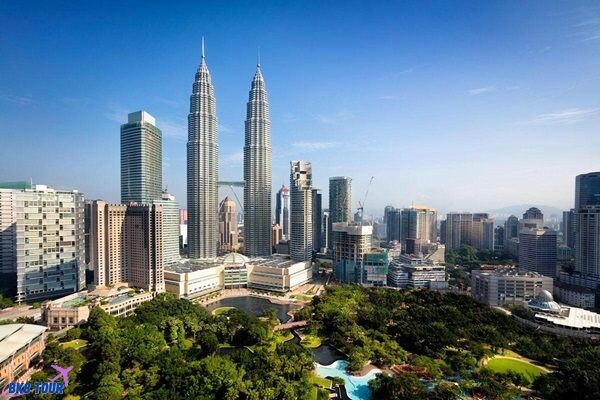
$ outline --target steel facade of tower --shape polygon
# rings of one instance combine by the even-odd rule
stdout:
[[[131,202],[146,203],[161,199],[162,191],[162,131],[156,127],[155,118],[143,110],[128,114],[128,122],[122,125],[120,130],[121,158],[121,203]]]
[[[331,233],[332,223],[339,222],[349,222],[352,216],[351,209],[352,202],[351,193],[351,186],[352,178],[343,176],[341,177],[331,177],[329,180],[329,212],[330,216],[329,223],[328,249],[333,249],[333,236]]]
[[[204,48],[202,44],[202,59],[195,76],[190,102],[190,112],[188,118],[187,170],[188,241],[189,255],[190,259],[200,259],[213,258],[217,256],[218,231],[218,153],[216,103],[210,74],[205,61]]]
[[[244,170],[244,238],[245,254],[251,257],[266,256],[271,255],[272,245],[271,184],[271,125],[269,115],[269,107],[266,88],[259,64],[252,82],[247,105],[247,117],[245,123]]]

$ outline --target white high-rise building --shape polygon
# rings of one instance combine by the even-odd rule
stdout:
[[[282,231],[282,240],[290,240],[290,194],[289,189],[282,185],[282,186],[276,195],[275,222],[277,224],[281,227]]]
[[[290,177],[291,209],[291,228],[290,251],[291,258],[296,261],[308,261],[312,259],[313,243],[313,231],[312,188],[312,170],[310,162],[302,161],[293,161],[289,164],[291,168]]]
[[[522,229],[519,233],[519,269],[522,271],[536,272],[542,275],[554,278],[557,274],[557,236],[556,231],[545,228],[543,229]]]
[[[575,239],[576,243],[575,250],[576,248],[576,270],[585,275],[600,276],[600,206],[596,205],[586,206],[579,209],[577,213],[577,222]]]
[[[83,194],[76,191],[68,191],[56,190],[44,185],[36,185],[31,189],[0,189],[0,222],[3,228],[8,226],[8,233],[0,235],[0,246],[2,250],[1,269],[3,273],[16,273],[16,301],[33,301],[62,296],[85,288],[85,247],[84,202]]]
[[[272,243],[271,176],[271,124],[269,116],[269,107],[265,83],[258,62],[256,72],[252,82],[247,105],[247,115],[245,123],[244,170],[244,241],[245,253],[250,257],[261,257],[271,255]]]
[[[167,266],[176,263],[180,262],[180,254],[179,249],[180,245],[179,240],[180,235],[179,214],[179,205],[174,196],[165,191],[162,194],[162,199],[153,201],[153,204],[157,204],[162,206],[162,244],[163,266]]]
[[[189,257],[193,259],[202,259],[213,258],[217,256],[218,233],[218,153],[216,103],[210,74],[205,61],[203,40],[201,63],[196,73],[190,100],[190,112],[188,116],[187,171],[188,242]]]

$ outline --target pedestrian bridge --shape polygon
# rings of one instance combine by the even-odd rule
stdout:
[[[287,330],[287,329],[298,328],[306,327],[307,325],[307,321],[303,320],[304,321],[296,321],[283,324],[276,325],[274,328],[274,331]]]

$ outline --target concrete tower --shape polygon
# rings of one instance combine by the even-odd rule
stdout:
[[[188,239],[189,257],[193,259],[204,258],[214,258],[217,254],[218,230],[217,214],[218,208],[218,154],[216,104],[210,73],[205,61],[204,48],[204,41],[202,41],[202,53],[201,62],[196,73],[190,100],[190,112],[188,116],[187,171],[188,221]]]
[[[252,82],[247,105],[247,115],[245,123],[244,170],[244,243],[246,256],[254,257],[271,255],[272,232],[271,199],[271,127],[269,115],[269,107],[264,79],[258,61],[256,72]]]
[[[238,240],[238,227],[236,219],[236,205],[234,201],[228,197],[227,197],[220,203],[219,210],[219,248],[220,252],[224,253],[239,249]]]
[[[275,219],[275,223],[281,227],[282,231],[282,236],[283,240],[290,240],[290,198],[289,189],[282,185],[281,189],[277,192],[276,196]]]
[[[312,259],[313,243],[313,239],[312,174],[311,163],[304,161],[291,161],[290,181],[291,203],[291,228],[290,251],[291,258],[295,261],[309,261]]]

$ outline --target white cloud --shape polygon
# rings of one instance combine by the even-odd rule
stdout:
[[[492,87],[479,87],[481,88],[476,88],[468,90],[468,94],[473,96],[474,95],[480,95],[486,93],[491,92],[495,89]]]
[[[126,122],[129,111],[121,106],[117,104],[112,103],[108,105],[108,111],[103,114],[108,119],[117,123],[122,124]]]
[[[384,95],[379,97],[380,100],[393,100],[397,99],[397,96],[391,95]]]
[[[30,96],[17,96],[5,94],[0,94],[0,99],[6,101],[22,106],[27,106],[35,102],[33,100]]]
[[[579,122],[597,113],[598,113],[599,109],[586,109],[572,108],[561,111],[552,113],[547,113],[536,116],[529,121],[530,124],[565,124]]]
[[[181,142],[185,142],[187,139],[187,124],[167,119],[157,120],[157,124],[163,133],[163,137],[172,139]]]
[[[233,132],[233,129],[225,125],[221,124],[219,124],[218,127],[219,132],[224,133],[229,133]]]
[[[242,150],[236,152],[225,155],[222,157],[221,161],[223,165],[231,165],[238,164],[242,162],[244,157],[244,154]]]
[[[310,151],[316,151],[328,149],[333,147],[338,144],[334,142],[328,142],[314,141],[310,142],[306,141],[296,142],[292,144],[293,147],[299,149]]]
[[[316,119],[321,123],[326,124],[332,124],[347,120],[353,118],[353,115],[349,113],[344,111],[341,111],[336,113],[330,114],[320,114],[316,115]]]

